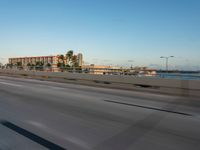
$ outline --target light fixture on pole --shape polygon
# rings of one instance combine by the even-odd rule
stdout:
[[[171,56],[165,57],[167,56],[163,56],[159,57],[162,58],[166,59],[166,72],[168,72],[169,59],[169,58],[173,58],[175,56]]]

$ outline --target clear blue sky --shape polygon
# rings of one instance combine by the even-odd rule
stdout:
[[[172,68],[183,69],[200,69],[200,0],[0,0],[0,44],[1,58],[21,56],[53,55],[63,53],[70,49],[84,54],[85,61],[90,63],[124,65],[142,66],[161,67],[164,65],[164,61],[158,57],[163,56],[174,55],[176,58],[171,59],[170,63]]]

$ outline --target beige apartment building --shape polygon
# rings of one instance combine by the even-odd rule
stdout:
[[[37,62],[41,62],[46,66],[50,64],[52,68],[52,69],[57,70],[58,70],[57,64],[61,61],[59,57],[59,55],[55,56],[45,56],[29,57],[23,57],[13,58],[9,58],[9,64],[17,65],[17,63],[21,63],[22,67],[24,68],[28,67],[28,64],[31,64],[36,65]],[[83,64],[83,56],[80,52],[77,56],[77,62],[79,66],[82,66]],[[67,63],[66,59],[65,58],[65,63]]]
[[[34,64],[35,66],[36,62],[43,62],[44,64],[45,65],[50,64],[52,65],[57,64],[58,60],[58,57],[56,56],[39,56],[37,57],[23,57],[13,58],[9,58],[9,64],[13,64],[14,65],[20,62],[22,65],[23,66],[27,66],[29,64]]]

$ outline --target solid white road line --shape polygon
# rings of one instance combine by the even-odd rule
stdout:
[[[19,87],[23,87],[23,85],[16,84],[4,82],[0,81],[0,84],[9,85],[10,86]]]

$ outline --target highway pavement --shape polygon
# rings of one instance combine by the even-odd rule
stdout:
[[[60,83],[30,79],[26,79],[0,76],[0,150],[41,150],[45,149],[58,150],[150,150],[200,150],[200,100],[196,98],[175,96],[123,90],[93,87],[74,84]]]

